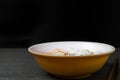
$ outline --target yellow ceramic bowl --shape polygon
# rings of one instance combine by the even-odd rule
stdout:
[[[86,77],[86,76],[90,75],[95,72],[102,68],[102,67],[107,61],[110,56],[115,50],[116,49],[112,46],[104,43],[93,42],[77,41],[63,41],[59,42],[52,42],[37,44],[29,47],[28,49],[30,53],[32,53],[39,64],[45,71],[50,73],[56,76],[64,78],[70,78],[70,79]],[[58,48],[65,50],[63,49],[70,48],[74,48],[79,50],[82,49],[87,49],[94,52],[96,51],[100,51],[103,53],[95,53],[94,55],[90,56],[57,56],[45,55],[45,53],[47,53],[57,48]]]

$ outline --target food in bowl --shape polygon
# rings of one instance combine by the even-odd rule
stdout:
[[[35,58],[38,63],[45,71],[54,75],[58,77],[69,79],[73,79],[86,77],[94,73],[102,68],[109,58],[111,54],[115,51],[115,47],[112,47],[114,46],[108,44],[95,42],[77,41],[62,41],[60,42],[50,42],[38,44],[33,45],[28,48],[28,50]],[[80,50],[84,52],[88,52],[88,54],[84,56],[80,54],[77,55],[79,56],[73,56],[77,53],[73,54],[71,53],[78,50]],[[60,53],[59,55],[57,54],[56,56],[52,55],[48,55],[48,53],[54,54],[55,53],[59,51],[60,50],[63,54]],[[68,52],[70,56],[67,56],[69,55],[64,53],[66,53],[66,51]],[[92,55],[88,55],[91,53],[92,53]],[[72,51],[71,49],[72,47]]]
[[[73,48],[68,48],[67,50],[63,50],[58,48],[56,49],[55,49],[48,53],[46,54],[53,56],[90,56],[94,55],[94,52],[91,51],[87,49],[78,50]],[[97,53],[99,52],[101,51],[97,51]]]

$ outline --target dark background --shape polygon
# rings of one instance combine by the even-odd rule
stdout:
[[[64,41],[69,40],[69,41],[73,40],[82,41],[93,41],[107,43],[112,45],[116,47],[120,47],[120,39],[119,35],[120,33],[119,29],[120,23],[120,8],[119,1],[113,0],[112,1],[108,0],[109,1],[101,0],[88,0],[83,1],[79,0],[71,0],[73,1],[67,0],[28,0],[30,1],[24,0],[0,0],[0,46],[1,48],[8,47],[16,47],[14,48],[21,47],[28,47],[33,44],[46,42],[53,41]]]

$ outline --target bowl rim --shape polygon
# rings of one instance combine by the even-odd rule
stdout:
[[[109,55],[115,52],[116,48],[115,50],[115,47],[109,44],[99,42],[87,41],[56,41],[52,42],[48,42],[40,43],[32,45],[29,47],[28,48],[28,52],[33,55],[35,55],[47,57],[54,57],[59,58],[57,57],[66,58],[71,58],[82,57],[80,58],[89,57],[93,57],[100,56]],[[32,47],[42,44],[53,43],[57,43],[58,42],[81,42],[85,43],[83,42],[87,43],[85,42],[91,43],[95,43],[104,44],[109,46],[113,48],[113,50],[109,52],[107,52],[100,54],[93,55],[83,56],[58,56],[46,55],[41,53],[41,54],[37,52],[31,50]]]

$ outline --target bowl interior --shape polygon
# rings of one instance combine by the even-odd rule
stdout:
[[[110,53],[116,50],[115,49],[112,45],[111,45],[103,43],[93,42],[78,41],[64,41],[60,42],[52,42],[37,44],[32,46],[28,48],[29,51],[33,53],[40,54],[40,53],[44,53],[44,54],[49,52],[57,48],[59,48],[65,50],[69,48],[73,48],[78,50],[85,49],[92,51],[93,52],[100,51],[103,53],[95,53],[95,55],[101,54]]]

